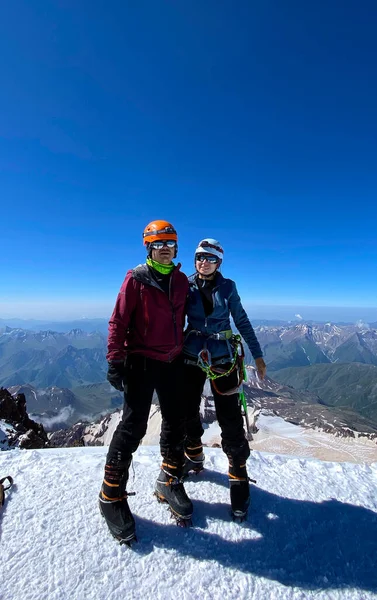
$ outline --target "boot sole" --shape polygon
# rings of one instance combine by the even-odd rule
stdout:
[[[111,533],[112,537],[118,541],[120,545],[126,545],[131,548],[133,543],[138,541],[138,540],[135,534],[126,538],[122,537],[119,537],[115,534],[109,529],[110,533]]]

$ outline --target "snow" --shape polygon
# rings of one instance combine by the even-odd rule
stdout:
[[[307,359],[310,364],[310,360],[309,356],[308,356],[306,351],[304,347],[301,345],[301,348],[306,356]]]
[[[203,423],[204,433],[202,437],[202,443],[206,445],[210,446],[214,444],[221,444],[221,429],[217,421],[215,421],[209,424]]]
[[[253,434],[252,446],[255,450],[317,459],[341,462],[373,463],[377,461],[377,439],[372,440],[354,432],[355,437],[347,437],[337,436],[333,433],[290,423],[266,410],[254,409],[249,406],[248,414],[251,427],[255,422],[258,432]],[[113,434],[121,418],[122,412],[118,410],[99,423],[88,426],[85,431],[84,440],[86,444],[109,445]],[[152,405],[147,431],[142,443],[144,445],[157,445],[159,442],[161,426],[161,414],[158,405]],[[206,446],[221,446],[221,431],[217,421],[207,423],[203,420],[204,433],[201,439]],[[204,408],[202,404],[202,416]],[[347,427],[343,427],[344,432]]]
[[[377,597],[376,543],[377,535],[377,463],[369,464],[335,463],[254,452],[248,461],[249,474],[258,481],[252,488],[252,506],[247,523],[240,525],[230,520],[226,457],[220,449],[206,448],[206,470],[186,483],[186,488],[194,504],[193,528],[186,530],[176,527],[165,508],[154,499],[153,490],[160,460],[158,447],[141,446],[134,457],[134,479],[131,472],[129,490],[137,493],[129,501],[137,523],[138,542],[131,549],[120,545],[111,537],[98,510],[97,497],[102,478],[106,452],[104,447],[32,450],[16,450],[0,453],[0,474],[14,476],[15,486],[8,495],[0,517],[1,547],[0,578],[0,597],[12,600],[117,600],[123,599],[226,600],[302,600],[306,599],[337,600],[368,600]]]
[[[85,434],[83,437],[85,444],[93,442],[95,440],[97,444],[109,445],[116,429],[121,419],[122,415],[122,411],[117,410],[110,414],[106,421],[100,421],[100,423],[95,423],[88,426],[85,430]]]
[[[259,431],[253,435],[252,447],[256,450],[292,455],[309,458],[341,462],[373,463],[377,461],[377,451],[376,440],[371,440],[365,437],[345,437],[339,436],[319,430],[303,427],[289,423],[280,417],[267,415],[262,411],[258,416],[256,423]],[[249,412],[250,422],[253,414]]]
[[[340,462],[372,463],[377,461],[377,442],[361,436],[349,437],[337,436],[331,433],[290,423],[278,416],[266,414],[264,410],[255,412],[249,407],[248,413],[250,425],[255,422],[259,432],[253,434],[252,448],[258,451]],[[143,445],[157,445],[159,440],[161,425],[161,414],[158,407],[152,407],[151,414],[146,435],[143,440]],[[210,424],[203,422],[204,432],[202,439],[203,443],[208,447],[221,445],[221,432],[218,422],[214,421]],[[115,421],[111,425],[111,434],[107,430],[102,437],[97,438],[97,443],[109,444],[114,430],[120,418],[120,414],[118,411]],[[94,441],[92,425],[92,434],[84,436],[85,442]]]
[[[266,436],[283,437],[298,440],[299,443],[305,446],[309,445],[307,441],[302,441],[302,437],[306,430],[302,427],[290,423],[278,416],[265,414],[262,412],[258,415],[257,424],[260,432]]]
[[[9,433],[10,433],[14,434],[15,432],[14,427],[10,424],[4,421],[5,420],[0,420],[0,451],[2,450],[6,450],[9,448],[8,437]]]

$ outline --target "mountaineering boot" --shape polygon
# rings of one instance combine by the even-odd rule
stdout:
[[[155,490],[155,494],[159,502],[168,504],[172,515],[175,519],[178,526],[187,527],[191,526],[191,518],[193,510],[193,506],[185,491],[181,476],[182,469],[171,463],[163,462],[161,468],[160,473],[156,482]]]
[[[135,528],[135,522],[128,504],[127,497],[134,494],[127,494],[126,490],[126,486],[128,475],[128,470],[131,460],[127,464],[122,466],[118,463],[110,463],[105,465],[105,475],[99,496],[99,505],[100,511],[106,522],[111,534],[122,544],[126,544],[130,546],[132,541],[136,541]]]
[[[230,489],[231,509],[233,520],[240,522],[244,521],[246,519],[250,501],[249,480],[245,463],[241,464],[238,464],[229,457],[229,483]]]
[[[185,460],[182,475],[184,478],[188,476],[191,471],[197,474],[204,469],[204,464],[205,456],[204,456],[202,443],[200,439],[194,440],[187,439],[185,445]]]

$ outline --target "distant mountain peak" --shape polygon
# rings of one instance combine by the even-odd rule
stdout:
[[[71,337],[84,336],[88,335],[82,329],[78,328],[73,328],[75,329],[71,329],[68,333],[65,334],[66,337]]]
[[[20,328],[12,328],[8,326],[5,327],[5,331],[4,333],[13,336],[11,337],[16,337],[20,338],[21,337],[25,337],[27,333],[26,331]]]

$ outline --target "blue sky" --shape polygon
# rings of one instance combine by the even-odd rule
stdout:
[[[145,259],[140,236],[146,223],[155,218],[167,218],[177,227],[180,240],[179,258],[186,273],[192,272],[194,246],[204,235],[219,238],[225,249],[223,273],[236,281],[245,305],[268,305],[377,307],[377,39],[375,33],[377,6],[374,1],[242,1],[209,0],[198,2],[152,0],[133,2],[14,0],[3,6],[0,27],[0,195],[2,223],[0,264],[2,287],[0,310],[2,316],[106,316],[111,309],[126,270]]]

